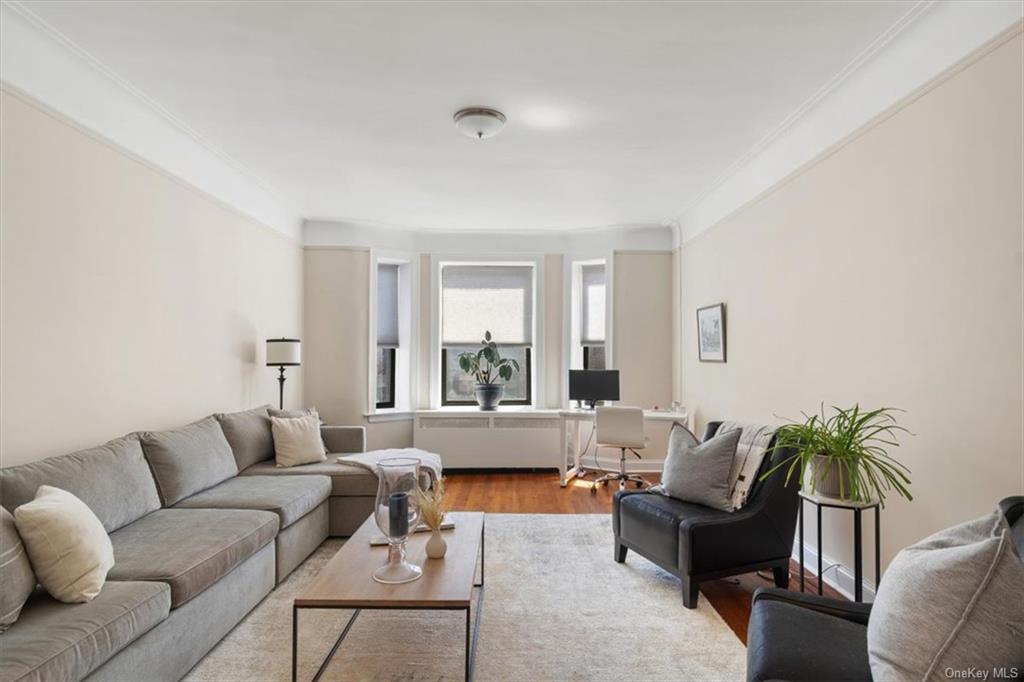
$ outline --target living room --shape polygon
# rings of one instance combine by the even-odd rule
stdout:
[[[1024,4],[1010,0],[735,2],[59,2],[2,0],[0,25],[0,680],[720,680],[1021,679],[1024,675],[1024,77]]]

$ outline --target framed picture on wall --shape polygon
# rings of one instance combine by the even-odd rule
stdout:
[[[698,352],[700,362],[726,362],[726,341],[725,308],[724,302],[697,309]]]

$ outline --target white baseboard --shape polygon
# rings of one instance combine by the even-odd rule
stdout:
[[[852,601],[854,597],[855,582],[853,569],[837,562],[826,554],[822,554],[822,565],[824,576],[824,583],[834,588],[844,596]],[[804,548],[804,563],[806,576],[816,576],[818,555],[816,548],[805,543]],[[869,565],[865,562],[865,576],[863,582],[863,602],[873,602],[875,594],[875,582],[867,579],[867,571],[873,571],[873,562]],[[794,542],[793,558],[799,563],[799,545]],[[797,587],[799,578],[796,573],[795,578]]]

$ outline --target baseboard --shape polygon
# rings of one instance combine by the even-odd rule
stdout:
[[[825,554],[822,554],[822,564],[824,576],[824,584],[831,586],[849,600],[853,601],[855,586],[854,571]],[[818,556],[816,548],[805,543],[804,548],[804,563],[806,576],[816,576]],[[867,578],[867,572],[863,582],[863,602],[873,602],[875,594],[875,583]],[[794,542],[793,559],[799,562],[799,545]],[[865,572],[873,571],[873,562],[870,566],[866,563],[864,568]],[[794,574],[794,578],[797,582],[791,584],[798,585],[798,574]]]

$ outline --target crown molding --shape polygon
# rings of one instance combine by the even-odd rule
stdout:
[[[5,0],[0,4],[0,81],[112,144],[197,188],[254,220],[296,240],[301,237],[302,215],[279,198],[250,170],[206,140],[197,132],[36,15],[21,2]]]
[[[938,0],[918,3],[766,137],[746,153],[688,207],[678,219],[680,243],[688,241],[761,196],[859,132],[909,99],[913,93],[972,55],[1024,18],[1024,4],[1007,0]]]
[[[303,231],[303,242],[307,248],[343,246],[398,250],[420,253],[474,253],[491,252],[524,253],[564,253],[576,258],[603,257],[612,250],[635,250],[670,251],[673,247],[673,227],[664,225],[617,226],[557,232],[553,231],[451,231],[447,232],[390,226],[386,227],[373,223],[331,220],[306,220]]]

